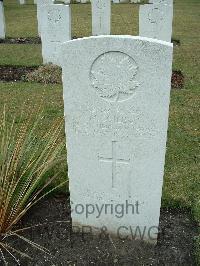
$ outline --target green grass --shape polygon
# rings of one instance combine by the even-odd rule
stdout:
[[[36,6],[32,4],[32,1],[28,1],[28,5],[19,5],[16,0],[5,0],[6,31],[6,37],[37,37],[37,29]],[[38,65],[42,64],[41,48],[40,45],[28,45],[13,44],[12,46],[0,45],[0,65]],[[123,4],[119,5],[112,5],[112,34],[119,34],[138,35],[138,5],[132,5]],[[82,37],[85,36],[90,36],[92,31],[91,22],[91,8],[90,4],[82,5],[73,4],[72,7],[72,36]]]
[[[27,1],[28,4],[24,5],[20,5],[17,0],[5,0],[4,2],[5,16],[6,22],[7,36],[10,37],[26,37],[37,36],[37,28],[36,9],[36,5],[32,4],[34,2],[32,1]]]
[[[0,82],[0,105],[1,111],[4,104],[9,107],[9,112],[11,116],[16,115],[20,115],[20,111],[23,106],[28,109],[32,109],[33,112],[38,111],[38,107],[43,109],[46,117],[47,125],[50,123],[53,117],[59,117],[63,116],[63,112],[64,112],[63,108],[62,85],[51,84],[45,85],[37,83],[20,82],[12,83],[4,83]],[[45,124],[44,129],[45,131]]]
[[[29,66],[35,66],[40,65],[42,64],[41,49],[41,45],[31,44],[24,44],[20,45],[12,44],[6,45],[8,44],[0,44],[0,55],[2,55],[0,58],[0,65],[11,65],[24,66],[22,65]]]
[[[171,100],[169,124],[165,171],[162,205],[170,207],[184,207],[191,208],[196,219],[200,222],[200,182],[199,171],[200,167],[199,162],[200,118],[199,106],[200,100],[200,13],[200,0],[175,0],[174,9],[174,14],[173,37],[180,40],[182,46],[174,48],[174,58],[173,65],[174,69],[181,69],[185,76],[185,86],[183,90],[173,90],[171,94]],[[6,103],[10,110],[10,114],[19,114],[20,109],[24,102],[28,109],[37,110],[38,106],[44,106],[47,126],[51,122],[54,117],[63,116],[62,86],[56,85],[44,85],[33,83],[0,83],[0,106]],[[35,6],[31,4],[23,6],[18,5],[15,0],[8,0],[4,2],[6,6],[7,35],[14,37],[36,36],[37,32]],[[0,64],[27,65],[38,65],[42,63],[40,45],[0,45]],[[112,34],[132,34],[136,35],[138,32],[138,5],[123,4],[112,6]],[[89,36],[91,33],[91,16],[90,5],[72,5],[72,24],[73,36]]]

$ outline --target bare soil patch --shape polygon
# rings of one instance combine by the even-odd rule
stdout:
[[[171,41],[174,45],[175,46],[180,46],[181,44],[180,40],[176,39],[173,39],[173,37]]]
[[[93,236],[92,234],[72,233],[71,227],[70,208],[69,202],[66,195],[59,197],[46,199],[30,210],[21,223],[19,227],[36,226],[31,229],[24,231],[22,235],[33,241],[49,249],[52,256],[47,255],[34,249],[24,241],[16,239],[16,237],[11,237],[7,240],[9,244],[20,250],[26,252],[34,259],[31,261],[25,258],[21,259],[21,265],[85,265],[164,265],[196,265],[193,254],[194,250],[194,245],[193,238],[197,235],[196,224],[194,223],[188,210],[184,210],[176,209],[172,210],[168,209],[162,209],[161,212],[160,224],[161,232],[158,239],[158,243],[155,247],[146,243],[132,240],[128,240],[112,239],[107,236]],[[5,254],[10,266],[16,265],[12,258]]]
[[[8,82],[10,81],[14,82],[23,80],[24,77],[29,73],[33,72],[36,68],[37,67],[30,67],[20,66],[22,67],[16,66],[0,66],[0,81],[4,81]]]
[[[12,82],[21,81],[26,81],[42,83],[48,84],[48,83],[52,84],[56,83],[57,84],[61,84],[62,81],[61,76],[61,70],[59,70],[59,67],[51,65],[47,65],[43,66],[37,67],[33,67],[5,66],[0,66],[0,81]],[[172,76],[172,88],[175,89],[182,89],[184,86],[184,76],[182,72],[178,70],[174,70]]]
[[[184,87],[185,79],[183,74],[179,69],[178,71],[174,70],[172,74],[172,88],[177,89],[182,89]]]
[[[41,40],[40,37],[34,37],[24,38],[26,37],[22,38],[23,37],[17,38],[12,38],[8,37],[5,39],[0,39],[0,45],[1,43],[8,44],[41,44]]]

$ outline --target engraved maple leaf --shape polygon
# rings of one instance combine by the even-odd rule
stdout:
[[[109,64],[105,64],[108,60],[105,63],[105,58],[101,58],[101,66],[98,66],[98,71],[95,69],[91,71],[91,77],[93,85],[98,91],[101,97],[106,98],[111,98],[116,97],[118,98],[120,93],[129,95],[133,93],[134,89],[139,86],[139,82],[135,81],[135,76],[137,73],[138,69],[137,65],[132,62],[128,57],[126,57],[119,61],[115,60],[118,58],[113,58],[111,59]]]

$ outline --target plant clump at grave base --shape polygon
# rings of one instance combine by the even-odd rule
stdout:
[[[40,114],[37,115],[27,114],[27,111],[23,110],[20,117],[17,121],[15,118],[10,121],[9,117],[4,108],[4,112],[0,121],[0,201],[0,255],[6,266],[5,254],[15,258],[12,252],[25,256],[21,251],[17,250],[15,246],[10,246],[7,241],[10,236],[16,236],[22,239],[21,235],[18,234],[14,227],[29,209],[45,196],[53,191],[59,186],[64,185],[65,181],[54,189],[50,186],[54,179],[59,176],[62,171],[60,165],[65,159],[62,152],[65,146],[62,134],[63,125],[61,119],[54,121],[50,127],[43,133],[39,131],[44,121],[45,117]],[[46,250],[24,238],[23,240],[37,248],[46,252]]]
[[[47,84],[61,84],[62,82],[62,72],[61,68],[52,64],[49,64],[41,66],[39,68],[29,73],[25,76],[24,80],[30,82],[35,82]]]

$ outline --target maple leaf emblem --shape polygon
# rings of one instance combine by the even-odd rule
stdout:
[[[100,97],[113,101],[120,101],[128,98],[133,94],[135,89],[139,86],[139,83],[134,79],[138,71],[138,67],[133,59],[129,56],[123,53],[119,52],[110,52],[102,55],[94,63],[90,75],[93,87],[97,90]]]

